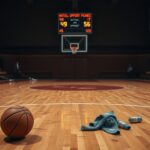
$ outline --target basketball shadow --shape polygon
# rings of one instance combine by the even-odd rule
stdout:
[[[29,145],[34,144],[40,142],[42,138],[40,137],[42,136],[36,135],[29,135],[24,138],[17,139],[13,139],[8,137],[5,137],[4,140],[6,143],[17,145]]]

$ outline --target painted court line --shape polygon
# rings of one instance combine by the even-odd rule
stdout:
[[[96,103],[43,103],[39,104],[41,103],[35,104],[31,103],[33,104],[19,104],[17,105],[30,106],[44,106],[59,105],[95,105],[110,106],[120,106],[133,107],[146,108],[150,108],[150,106],[148,105],[138,105],[124,104],[110,104]],[[15,105],[1,105],[0,108],[5,107],[10,107]]]

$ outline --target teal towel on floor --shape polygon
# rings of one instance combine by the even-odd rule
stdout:
[[[81,131],[89,131],[102,130],[108,133],[113,134],[120,134],[119,128],[118,127],[118,123],[116,118],[114,114],[114,112],[110,111],[112,112],[105,113],[99,116],[91,123],[90,122],[88,126],[81,126]]]

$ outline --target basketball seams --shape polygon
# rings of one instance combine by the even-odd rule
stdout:
[[[24,111],[24,113],[23,113],[19,116],[18,120],[16,121],[16,124],[14,125],[14,128],[10,131],[10,133],[7,135],[10,136],[10,138],[14,131],[14,132],[18,125],[21,119],[25,115],[26,116],[26,128],[24,132],[24,135],[26,135],[28,133],[27,131],[28,131],[28,127],[29,125],[28,125],[29,123],[28,123],[28,115],[32,116],[30,112],[27,111]],[[32,117],[31,117],[32,118]],[[13,136],[12,137],[13,137]]]
[[[28,127],[29,127],[29,120],[32,119],[32,123],[34,123],[34,120],[32,114],[30,112],[27,112],[25,113],[27,118],[27,129],[25,133],[27,134],[29,131],[28,131]],[[32,126],[34,125],[32,124]],[[29,118],[31,118],[29,119]],[[26,133],[26,132],[28,132]]]
[[[29,131],[28,132],[29,123],[29,119],[28,114],[32,119],[32,123],[33,121],[33,117],[31,113],[29,112],[31,111],[28,111],[24,110],[24,115],[26,115],[26,124],[27,122],[26,127],[24,134],[26,135]]]
[[[26,132],[28,131],[28,115],[27,114],[29,113],[25,113],[27,122],[26,121],[27,124],[26,129],[24,133],[26,136]]]
[[[32,113],[25,107],[21,107],[19,108],[11,107],[13,108],[9,108],[2,114],[0,122],[2,130],[8,137],[17,138],[25,137],[31,130],[33,126],[34,120]]]
[[[31,113],[27,112],[27,114],[29,114],[32,119],[33,123],[34,122],[33,115]]]
[[[24,114],[25,113],[21,114],[17,121],[16,120],[16,124],[15,124],[13,129],[12,129],[8,135],[9,136],[11,137],[11,135],[17,126],[20,120]]]
[[[16,112],[8,116],[8,117],[1,121],[1,124],[14,115],[21,112],[27,111],[28,112],[27,110],[22,110],[17,112]]]

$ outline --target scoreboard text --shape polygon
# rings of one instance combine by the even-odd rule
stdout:
[[[59,13],[58,16],[58,32],[59,34],[68,33],[84,33],[88,34],[92,33],[92,14],[90,13]]]

